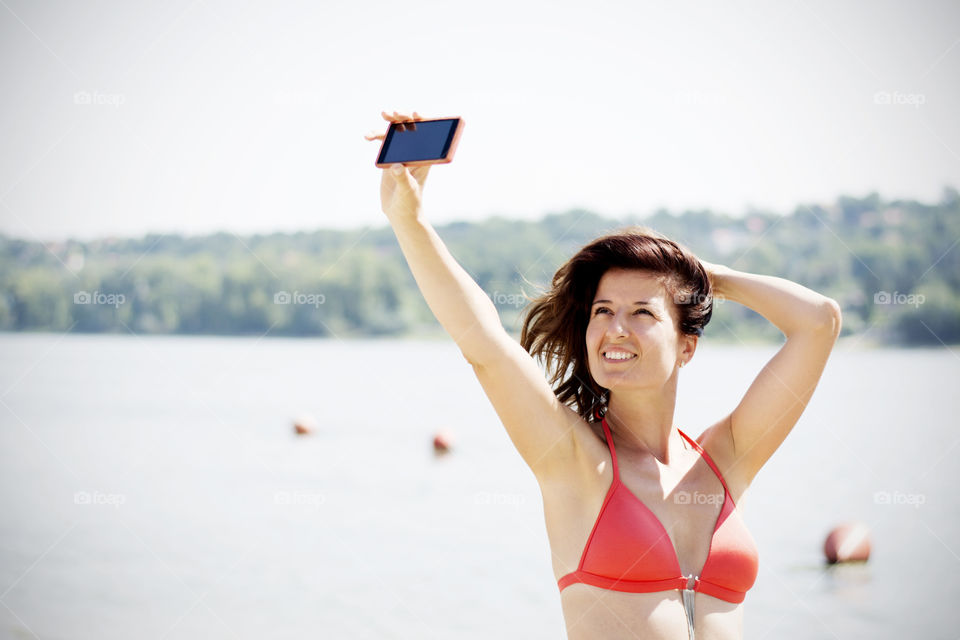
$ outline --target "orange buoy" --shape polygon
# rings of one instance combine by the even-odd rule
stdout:
[[[316,422],[313,417],[307,414],[302,414],[293,421],[294,430],[297,435],[306,435],[312,433],[316,427]]]
[[[434,435],[433,441],[433,445],[435,453],[445,453],[449,451],[452,445],[452,437],[448,431],[440,431]]]
[[[839,525],[830,531],[824,543],[824,554],[829,564],[848,562],[868,561],[871,550],[870,530],[865,524],[853,522]]]

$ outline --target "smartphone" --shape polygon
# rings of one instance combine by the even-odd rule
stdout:
[[[384,139],[376,164],[380,169],[399,163],[410,166],[447,163],[451,162],[464,126],[464,120],[458,117],[441,119],[410,121],[402,123],[391,123]],[[403,124],[402,130],[397,126]]]

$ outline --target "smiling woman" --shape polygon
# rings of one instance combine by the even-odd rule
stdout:
[[[638,637],[665,640],[700,637],[742,639],[743,602],[758,573],[758,552],[737,505],[755,476],[793,428],[815,388],[840,329],[840,310],[834,301],[788,280],[740,272],[703,261],[675,242],[643,228],[630,228],[589,243],[555,273],[551,287],[529,308],[519,344],[505,332],[492,301],[454,259],[422,214],[422,191],[430,166],[405,167],[398,164],[381,174],[381,202],[416,281],[432,311],[468,360],[519,453],[536,476],[543,499],[546,527],[569,640]],[[692,359],[712,311],[713,295],[744,304],[766,317],[786,335],[786,343],[762,370],[735,409],[692,438],[673,424],[679,370]],[[390,122],[422,119],[396,113],[382,115]],[[546,362],[549,382],[536,364],[537,357]]]
[[[626,303],[631,318],[642,316],[641,324],[665,327],[675,323],[681,334],[700,337],[712,314],[711,284],[704,267],[692,254],[681,246],[648,229],[635,227],[630,230],[601,238],[588,245],[558,270],[553,279],[551,291],[532,303],[522,330],[521,343],[528,352],[545,360],[549,369],[555,372],[551,381],[561,402],[574,403],[582,419],[589,419],[596,404],[604,399],[605,392],[589,373],[599,362],[590,358],[599,352],[588,348],[587,340],[598,339],[600,329],[608,321],[620,321],[623,317],[612,310]],[[606,360],[623,356],[604,354]],[[610,297],[623,296],[615,302]],[[569,377],[561,378],[569,370]]]
[[[677,591],[681,596],[690,639],[697,627],[696,594],[711,600],[700,607],[712,613],[709,625],[717,632],[741,629],[739,606],[756,579],[758,567],[757,549],[736,508],[724,478],[708,453],[698,443],[672,424],[678,370],[693,357],[697,343],[712,315],[712,286],[705,266],[683,247],[649,229],[633,227],[591,242],[556,272],[551,290],[532,303],[520,341],[531,354],[546,359],[559,400],[575,406],[582,421],[601,420],[602,432],[594,441],[605,442],[611,458],[608,482],[605,469],[592,478],[608,488],[586,535],[584,512],[570,513],[569,504],[553,498],[553,492],[544,492],[545,515],[555,559],[569,637],[593,637],[597,628],[609,628],[611,620],[596,619],[594,605],[603,601],[620,634],[641,627],[655,637],[679,637]],[[680,510],[647,507],[663,501],[663,471],[672,467],[681,470],[686,477],[674,485],[674,500]],[[719,482],[722,489],[707,509],[682,499]],[[622,480],[613,432],[621,443],[621,459],[637,458],[625,475],[640,476],[632,490]],[[674,523],[671,529],[684,552],[679,556],[663,521]],[[701,457],[715,478],[695,467]],[[632,594],[627,597],[596,593],[604,591]],[[643,622],[634,619],[638,611],[645,611]],[[573,542],[564,532],[576,531]],[[710,552],[702,555],[704,539]]]

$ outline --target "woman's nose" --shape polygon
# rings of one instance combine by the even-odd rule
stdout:
[[[611,319],[607,326],[607,333],[612,336],[626,336],[625,322],[620,314],[615,314]]]

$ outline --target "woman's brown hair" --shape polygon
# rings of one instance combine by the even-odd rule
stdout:
[[[559,400],[575,409],[584,420],[593,419],[595,409],[604,404],[606,391],[595,382],[589,371],[585,336],[591,307],[600,279],[607,270],[614,268],[643,270],[658,276],[673,303],[678,319],[678,330],[684,334],[701,336],[712,315],[712,292],[708,276],[702,264],[688,249],[648,228],[633,226],[599,238],[585,246],[554,274],[551,289],[531,302],[522,326],[521,344],[532,356],[540,358],[546,365],[551,384]]]

